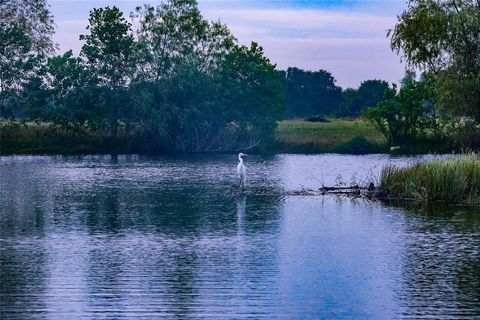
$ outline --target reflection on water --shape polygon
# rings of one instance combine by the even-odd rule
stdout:
[[[403,296],[403,304],[408,307],[408,311],[419,309],[423,312],[439,313],[448,318],[467,318],[473,314],[480,316],[480,210],[476,208],[453,208],[443,204],[425,206],[404,203],[400,205],[407,218],[404,224],[404,233],[401,240],[405,247],[402,256],[403,261],[402,270],[403,285],[400,290]]]
[[[374,177],[385,162],[393,162],[401,165],[416,159],[394,158],[380,155],[364,156],[323,155],[318,156],[281,155],[269,158],[251,157],[247,161],[249,184],[245,193],[239,193],[233,186],[236,182],[236,156],[190,156],[153,158],[134,156],[33,157],[3,157],[0,161],[0,294],[0,318],[110,318],[117,319],[134,317],[227,318],[366,318],[480,318],[480,209],[471,208],[372,203],[332,197],[286,197],[282,191],[333,184],[339,173],[347,180],[355,173],[358,180]]]

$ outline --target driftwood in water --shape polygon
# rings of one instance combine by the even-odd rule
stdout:
[[[366,188],[362,188],[357,185],[349,187],[327,187],[323,186],[323,187],[319,189],[321,195],[331,194],[342,195],[353,196],[357,196],[361,195],[361,191],[364,191],[368,189]]]
[[[366,187],[361,187],[357,185],[349,186],[328,187],[324,186],[316,190],[312,189],[303,189],[299,191],[295,191],[290,194],[294,195],[341,195],[346,196],[367,198],[371,199],[375,198],[378,199],[383,198],[386,196],[376,188],[372,182]]]
[[[328,191],[343,190],[360,189],[361,188],[357,185],[353,186],[347,187],[327,187],[323,186],[320,190]],[[364,188],[363,188],[361,189],[366,189]]]

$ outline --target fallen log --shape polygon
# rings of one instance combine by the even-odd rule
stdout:
[[[366,190],[369,188],[367,187],[360,187],[357,185],[353,185],[355,186],[343,187],[329,187],[323,186],[319,189],[321,190],[326,191],[345,190],[353,190],[351,189],[360,190]]]

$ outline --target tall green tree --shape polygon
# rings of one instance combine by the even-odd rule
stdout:
[[[46,56],[54,51],[55,47],[52,38],[54,31],[53,17],[45,0],[1,0],[0,6],[0,116],[12,117],[19,111],[14,109],[14,105],[21,105],[22,91],[29,82],[39,82],[38,77],[41,73],[44,65]]]
[[[263,48],[253,41],[250,47],[242,46],[236,46],[227,57],[225,61],[222,80],[225,104],[228,114],[228,121],[235,124],[238,135],[234,138],[243,142],[238,145],[252,147],[261,144],[267,144],[272,141],[277,122],[283,117],[285,109],[285,98],[279,73],[276,68],[264,54]]]
[[[197,2],[193,0],[165,0],[156,7],[149,5],[137,7],[132,17],[139,22],[135,32],[138,38],[140,51],[140,58],[138,62],[138,72],[132,87],[134,92],[135,102],[136,117],[147,130],[146,134],[152,137],[151,141],[161,143],[154,148],[175,149],[181,151],[199,151],[214,148],[214,143],[221,127],[225,126],[223,113],[214,111],[221,107],[216,99],[221,89],[217,79],[227,55],[233,46],[235,41],[227,27],[219,22],[210,22],[201,16]]]
[[[410,66],[431,72],[436,76],[436,99],[441,110],[448,114],[460,116],[470,116],[478,123],[480,123],[480,2],[476,0],[410,0],[407,8],[398,18],[397,24],[390,32],[392,49],[401,54]]]
[[[342,106],[339,111],[339,114],[343,116],[350,116],[357,117],[368,107],[376,106],[379,102],[383,100],[385,90],[389,87],[387,82],[382,80],[378,80],[369,80],[363,81],[357,89],[348,88],[342,92]]]
[[[54,19],[46,0],[0,0],[0,25],[3,27],[13,27],[21,29],[31,41],[31,48],[33,52],[46,56],[55,52],[55,45],[52,38],[55,31]]]
[[[94,76],[94,80],[99,87],[102,88],[105,101],[102,106],[109,119],[112,137],[115,139],[117,135],[118,122],[125,107],[126,89],[134,74],[135,70],[135,59],[136,46],[131,30],[131,24],[123,17],[123,13],[116,7],[95,8],[91,11],[87,28],[91,34],[84,35],[80,35],[80,40],[86,41],[81,50],[81,56],[84,60],[87,68]]]
[[[175,70],[180,70],[179,65],[186,63],[203,71],[210,70],[216,68],[234,44],[235,39],[231,34],[227,27],[219,22],[211,22],[203,18],[198,8],[197,0],[165,0],[156,7],[150,5],[138,6],[132,16],[133,18],[140,21],[136,33],[142,48],[143,60],[141,66],[141,76],[145,79],[157,81],[163,78],[171,76]]]
[[[429,75],[423,75],[418,82],[411,73],[407,73],[398,92],[395,85],[391,88],[387,88],[384,92],[383,100],[376,105],[368,108],[363,111],[363,116],[375,125],[378,130],[383,133],[387,140],[391,144],[415,144],[417,139],[425,138],[439,133],[433,98],[433,86],[432,81]]]
[[[104,115],[98,107],[101,90],[96,84],[95,75],[87,71],[81,59],[74,56],[72,51],[70,50],[61,55],[54,56],[49,58],[47,63],[46,78],[46,85],[49,96],[48,102],[43,115],[45,119],[62,125],[67,128],[81,129],[88,122],[89,129],[94,129],[100,126]]]
[[[341,101],[341,88],[336,86],[334,77],[329,72],[324,70],[314,71],[307,71],[297,68],[288,68],[285,74],[285,78],[283,81],[287,100],[286,113],[286,117],[301,117],[322,114],[333,114],[339,106]]]

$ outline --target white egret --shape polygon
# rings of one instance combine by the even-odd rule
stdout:
[[[237,171],[239,175],[240,179],[240,182],[239,187],[245,188],[246,178],[246,168],[242,157],[247,156],[247,154],[241,153],[238,154],[239,163],[237,166]]]

